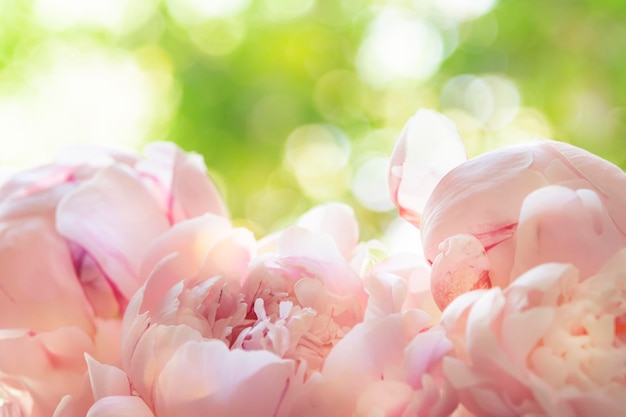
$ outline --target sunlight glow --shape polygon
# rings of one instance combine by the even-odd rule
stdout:
[[[396,78],[401,78],[419,81],[427,79],[435,73],[444,57],[444,49],[442,37],[436,28],[424,21],[418,16],[406,10],[389,8],[383,11],[371,24],[357,55],[357,67],[361,76],[373,86],[382,87]]]
[[[354,177],[351,188],[354,195],[361,204],[372,211],[383,212],[391,210],[395,207],[389,198],[387,183],[387,175],[389,167],[389,157],[378,157],[369,159],[358,168]]]
[[[299,184],[305,193],[312,197],[321,198],[330,197],[345,189],[345,184],[342,178],[350,156],[350,142],[343,132],[334,126],[317,124],[300,126],[290,134],[286,143],[285,161],[293,171]]]
[[[433,2],[436,8],[440,10],[446,17],[458,21],[465,21],[475,19],[489,12],[496,5],[498,0],[474,0],[470,1],[464,0],[434,0]],[[416,2],[421,0],[415,0]]]
[[[273,20],[281,20],[294,19],[302,16],[309,12],[313,7],[315,3],[315,0],[264,0],[259,3],[263,6],[263,11],[267,18]]]
[[[174,18],[182,24],[187,25],[199,24],[214,18],[225,18],[235,16],[247,8],[250,4],[250,0],[166,0],[167,5]]]
[[[3,151],[0,160],[4,165],[19,165],[27,162],[34,163],[49,159],[51,154],[61,146],[80,143],[119,145],[135,147],[151,139],[156,127],[164,127],[171,115],[175,101],[172,97],[172,79],[166,68],[154,68],[154,72],[145,71],[131,54],[99,48],[93,45],[80,47],[50,43],[26,64],[26,79],[19,87],[0,89],[0,141]]]
[[[105,30],[115,34],[127,33],[138,27],[148,19],[156,9],[156,2],[148,0],[36,0],[33,4],[33,12],[36,20],[40,25],[53,30],[62,30],[77,27],[85,27]]]
[[[515,117],[519,109],[521,100],[519,92],[515,84],[507,78],[497,75],[476,76],[468,74],[464,74],[450,79],[444,86],[441,93],[441,108],[445,110],[452,109],[460,110],[472,117],[482,126],[493,129],[499,129],[510,123]]]

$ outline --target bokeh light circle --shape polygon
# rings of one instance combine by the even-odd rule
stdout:
[[[350,142],[344,133],[334,126],[318,124],[311,124],[298,127],[288,137],[285,147],[285,161],[292,170],[300,186],[307,195],[316,198],[323,198],[337,195],[345,189],[345,183],[342,179],[342,172],[347,166],[350,156]]]
[[[359,73],[363,79],[374,86],[382,87],[396,78],[407,79],[418,81],[427,79],[437,71],[444,57],[444,47],[442,38],[438,30],[419,16],[406,10],[388,8],[380,13],[370,25],[357,54],[356,63]]]

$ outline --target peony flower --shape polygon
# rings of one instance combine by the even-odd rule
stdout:
[[[568,144],[549,141],[537,141],[532,143],[504,148],[478,156],[451,169],[432,190],[432,183],[423,186],[415,180],[422,177],[411,170],[397,175],[398,189],[405,192],[394,200],[406,218],[420,228],[425,255],[432,266],[432,289],[434,297],[441,310],[459,294],[475,289],[488,288],[495,285],[505,287],[525,271],[544,262],[571,262],[585,275],[593,274],[614,254],[626,244],[626,197],[622,191],[626,185],[626,174],[616,166],[588,152]],[[426,125],[412,126],[413,135],[441,137],[440,131],[431,132]],[[406,165],[424,152],[418,145],[401,154]],[[407,196],[420,196],[420,204]],[[430,196],[423,206],[424,195]],[[448,133],[450,142],[456,136]]]
[[[571,264],[545,263],[526,272],[504,289],[496,287],[467,293],[454,300],[443,313],[442,323],[455,346],[457,358],[444,358],[444,374],[458,391],[463,405],[477,417],[537,416],[568,417],[622,416],[626,405],[626,337],[624,331],[626,320],[626,249],[618,252],[596,275],[588,277]]]
[[[394,416],[402,409],[411,415],[441,415],[437,414],[416,414],[407,410],[455,409],[455,399],[441,401],[443,378],[428,374],[451,347],[442,332],[421,333],[429,319],[426,314],[417,310],[401,312],[403,278],[389,273],[369,298],[365,284],[383,274],[367,275],[373,259],[368,253],[370,245],[358,243],[358,226],[351,209],[344,205],[330,204],[309,211],[295,224],[259,242],[246,229],[234,228],[223,218],[208,214],[176,225],[157,239],[148,252],[143,268],[147,276],[146,283],[133,298],[124,318],[120,368],[88,358],[94,403],[87,417],[120,416],[253,416],[367,415],[369,398],[392,396],[377,415]],[[360,369],[370,355],[378,357],[376,363]],[[368,313],[368,300],[376,299],[376,308]],[[330,386],[333,395],[326,395]]]
[[[12,175],[0,188],[0,263],[4,267],[0,283],[0,412],[13,416],[51,416],[62,397],[68,393],[77,399],[84,395],[86,366],[84,360],[84,352],[105,361],[115,362],[118,355],[120,318],[129,300],[142,283],[139,271],[140,263],[150,242],[174,223],[207,212],[225,214],[223,202],[208,178],[200,156],[184,154],[172,144],[158,143],[146,146],[144,159],[135,154],[92,147],[77,148],[61,153],[55,163]]]

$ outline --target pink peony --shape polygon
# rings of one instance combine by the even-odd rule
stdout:
[[[115,362],[119,351],[118,345],[121,316],[130,298],[142,283],[138,268],[151,241],[178,221],[207,212],[225,214],[223,202],[208,178],[201,157],[183,153],[172,144],[158,143],[146,146],[144,159],[132,153],[89,147],[67,150],[52,164],[15,174],[0,187],[0,263],[4,269],[0,281],[0,399],[0,414],[14,416],[51,416],[62,397],[67,394],[79,398],[85,385],[85,352],[102,360]]]
[[[387,398],[376,416],[444,415],[456,407],[456,398],[443,395],[443,375],[429,376],[452,346],[441,331],[421,333],[430,318],[420,310],[401,311],[405,291],[402,277],[389,273],[368,298],[365,284],[383,274],[367,275],[372,259],[368,244],[358,244],[358,226],[350,208],[332,203],[311,210],[294,225],[257,243],[246,229],[234,228],[224,218],[208,215],[181,223],[162,235],[149,250],[143,268],[148,277],[145,286],[140,289],[125,314],[122,336],[122,369],[89,358],[90,377],[95,401],[87,417],[122,416],[304,416],[367,415],[372,398]],[[431,407],[445,414],[428,414]],[[375,298],[376,309],[367,304]],[[376,356],[375,364],[366,358]]]
[[[444,373],[458,391],[463,405],[478,417],[536,416],[569,417],[622,416],[626,407],[626,285],[624,273],[626,269],[626,250],[621,250],[596,274],[589,277],[570,264],[546,263],[527,271],[505,289],[495,288],[467,293],[454,300],[443,313],[442,323],[455,346],[457,358],[444,359]]]
[[[626,195],[622,192],[626,185],[626,174],[616,166],[588,152],[568,144],[549,141],[538,141],[528,144],[509,147],[484,154],[463,163],[449,171],[434,188],[415,181],[416,173],[412,170],[398,175],[399,190],[406,181],[405,195],[430,195],[425,206],[406,197],[394,199],[404,216],[420,228],[425,255],[432,267],[432,294],[441,309],[460,294],[473,289],[488,288],[494,285],[505,287],[523,272],[544,262],[572,262],[586,275],[594,273],[614,254],[626,244]],[[423,136],[441,136],[438,130],[433,133],[424,125],[421,132]],[[416,159],[409,150],[402,156],[406,162]],[[422,154],[424,149],[416,146],[412,152]],[[457,153],[456,148],[451,148],[451,156]]]

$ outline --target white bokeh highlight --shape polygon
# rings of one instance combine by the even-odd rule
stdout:
[[[408,10],[389,8],[380,13],[372,22],[358,51],[356,59],[356,65],[361,77],[373,86],[383,87],[392,80],[399,79],[407,79],[417,81],[425,80],[433,75],[438,69],[444,57],[444,44],[441,36],[437,28],[422,19],[419,15]]]

